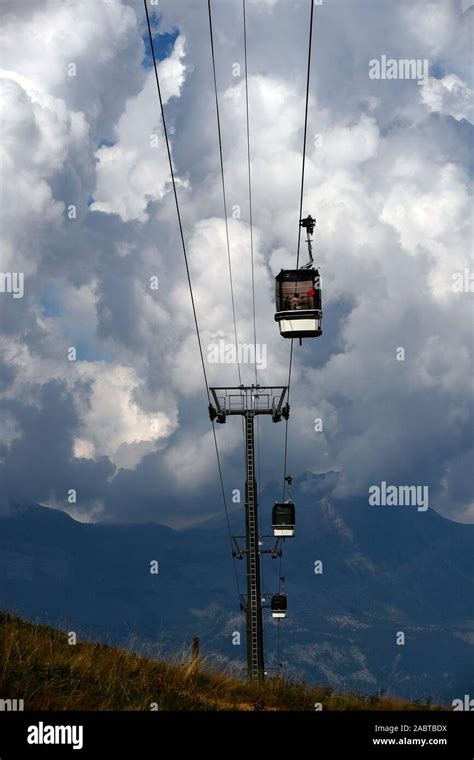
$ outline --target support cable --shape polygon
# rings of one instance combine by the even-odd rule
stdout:
[[[311,67],[314,11],[314,4],[313,0],[309,0],[311,8],[310,13],[308,52],[305,105],[304,126],[302,160],[301,182],[299,212],[296,268],[299,268],[301,236],[301,227],[300,223],[303,213],[303,207],[305,172],[308,118]],[[288,443],[289,421],[287,418],[285,425],[284,459],[283,482],[283,491],[282,500],[284,503],[286,496],[287,483]],[[289,404],[291,386],[294,339],[291,339],[288,378],[288,386],[287,399]],[[278,667],[280,667],[280,651],[281,647],[280,638],[280,621],[278,621],[277,636],[277,657]],[[280,556],[279,567],[279,589],[281,589],[282,565],[282,556]]]
[[[144,4],[153,63],[164,133],[177,216],[183,252],[195,327],[208,402],[211,402],[208,382],[196,309],[189,266],[178,197],[170,145],[159,79],[153,38],[149,14],[146,0],[144,0]],[[227,502],[223,480],[222,471],[214,422],[212,422],[213,434],[220,482],[230,544],[232,548],[232,537]],[[235,557],[233,557],[234,571],[238,595],[240,602],[242,598],[238,576]]]
[[[307,70],[304,127],[301,180],[300,200],[298,224],[298,234],[297,251],[296,268],[299,267],[300,248],[301,238],[301,229],[300,222],[302,215],[304,191],[306,154],[309,99],[312,52],[314,5],[313,0],[309,0],[311,9],[310,13],[309,36]],[[290,394],[293,356],[293,343],[294,339],[292,337],[291,342],[288,378],[288,404],[290,399]],[[286,473],[288,454],[288,420],[286,420],[284,460],[284,478],[286,477]],[[283,479],[283,501],[285,500],[286,490],[286,481]]]
[[[278,673],[280,670],[280,665],[281,665],[280,661],[281,633],[280,625],[281,621],[279,618],[277,621],[277,665]],[[279,571],[278,569],[279,576],[279,580],[278,584],[279,594],[281,591],[282,563],[282,554],[280,554],[279,561]]]
[[[219,150],[220,166],[222,189],[227,249],[231,299],[236,351],[239,385],[242,385],[241,373],[238,350],[238,341],[236,317],[234,292],[230,244],[227,207],[227,201],[224,167],[220,115],[217,82],[212,15],[211,0],[208,0],[208,7],[210,38],[212,61],[214,88],[216,112]]]
[[[257,351],[256,322],[255,293],[254,254],[253,227],[252,187],[251,172],[250,130],[249,109],[248,80],[247,39],[246,8],[246,0],[242,0],[243,14],[244,46],[245,80],[246,123],[247,146],[248,182],[249,204],[249,216],[250,238],[251,260],[252,295],[253,317],[253,324],[255,360],[255,384],[258,385],[256,355]]]

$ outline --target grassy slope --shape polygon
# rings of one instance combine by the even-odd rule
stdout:
[[[314,703],[321,702],[324,710],[399,710],[420,709],[420,705],[393,699],[339,695],[327,688],[312,688],[279,679],[267,679],[264,685],[251,684],[220,672],[207,670],[199,663],[173,664],[142,658],[123,650],[92,642],[84,642],[69,646],[66,633],[44,626],[34,625],[14,616],[0,613],[0,698],[24,699],[24,710],[151,710],[151,703],[157,703],[160,710],[315,710]]]

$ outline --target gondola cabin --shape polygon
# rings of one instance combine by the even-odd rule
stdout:
[[[322,303],[319,270],[312,268],[291,270],[283,270],[276,276],[276,308],[275,319],[279,324],[281,335],[286,338],[304,338],[319,337],[322,333],[321,325],[322,315]]]
[[[271,612],[273,618],[286,618],[287,614],[287,599],[286,594],[281,593],[277,593],[272,596],[271,603]]]
[[[284,503],[275,503],[272,510],[272,523],[273,533],[275,537],[292,537],[295,533],[295,505],[291,500]]]

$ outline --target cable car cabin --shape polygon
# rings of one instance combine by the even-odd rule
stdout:
[[[281,593],[277,593],[272,596],[271,603],[271,612],[273,618],[286,618],[287,614],[287,599],[286,594]]]
[[[284,503],[275,503],[272,510],[272,525],[274,537],[290,537],[294,536],[295,530],[295,505],[291,500]]]
[[[279,324],[281,335],[286,338],[306,338],[321,336],[322,304],[319,270],[311,268],[292,270],[283,270],[276,276],[276,310],[275,319]]]

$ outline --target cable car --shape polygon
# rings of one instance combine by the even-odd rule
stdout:
[[[317,337],[321,336],[322,307],[321,286],[319,271],[313,267],[312,242],[312,236],[316,221],[309,215],[308,217],[300,221],[300,226],[307,230],[307,241],[310,260],[307,264],[298,269],[286,270],[282,269],[276,278],[276,308],[275,319],[279,324],[281,336],[287,338],[304,338]]]
[[[286,618],[287,614],[287,598],[286,594],[282,593],[277,593],[272,596],[271,603],[271,612],[273,618]]]
[[[274,536],[287,537],[292,537],[295,533],[295,504],[290,500],[283,503],[275,503],[272,510],[272,526]]]

